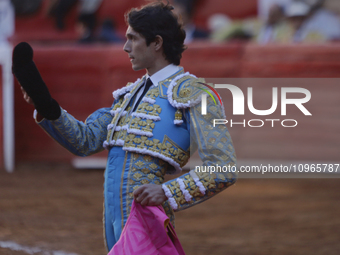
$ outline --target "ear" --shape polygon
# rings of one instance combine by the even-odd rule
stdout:
[[[154,47],[156,51],[158,51],[162,48],[163,44],[163,39],[160,35],[156,35],[154,42]]]

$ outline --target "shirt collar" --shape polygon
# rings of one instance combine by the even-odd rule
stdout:
[[[146,79],[149,78],[151,79],[152,83],[156,86],[157,86],[159,82],[165,80],[165,79],[179,71],[182,68],[178,66],[173,64],[169,64],[169,65],[158,71],[154,74],[151,76],[150,77],[147,73],[146,75]]]

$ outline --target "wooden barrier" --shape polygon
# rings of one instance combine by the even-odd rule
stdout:
[[[183,55],[182,64],[186,70],[200,77],[213,78],[280,78],[284,77],[299,78],[313,78],[313,84],[300,86],[311,90],[312,98],[306,107],[313,113],[313,117],[304,117],[299,109],[292,110],[287,118],[296,118],[299,122],[299,126],[293,129],[281,128],[230,128],[237,152],[239,158],[258,158],[314,160],[337,160],[340,154],[340,137],[335,134],[340,127],[339,120],[339,101],[340,87],[336,85],[336,80],[325,86],[317,83],[315,78],[340,77],[340,45],[332,44],[317,46],[307,45],[289,46],[270,46],[266,47],[248,44],[227,44],[217,45],[206,43],[191,44],[189,48]],[[51,93],[61,106],[77,118],[83,120],[92,112],[99,108],[111,106],[113,100],[111,92],[119,88],[143,75],[145,71],[133,72],[127,55],[122,49],[123,45],[109,46],[88,46],[84,47],[68,46],[51,46],[32,44],[35,51],[34,59]],[[32,118],[33,107],[24,103],[18,84],[15,88],[16,155],[17,161],[69,161],[73,156],[44,133],[34,122]],[[253,91],[258,101],[254,102],[255,106],[265,109],[269,108],[271,101],[269,86],[256,86]],[[244,118],[259,119],[247,113]],[[230,97],[225,104],[230,104]],[[231,109],[227,109],[228,117]],[[245,94],[246,89],[242,87]]]

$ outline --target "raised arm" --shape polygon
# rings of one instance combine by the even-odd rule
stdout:
[[[21,42],[15,47],[13,51],[13,62],[12,71],[14,75],[20,84],[24,91],[24,95],[28,96],[32,101],[36,109],[42,117],[49,120],[53,120],[58,119],[61,113],[61,110],[57,101],[52,98],[47,87],[42,78],[33,60],[33,50],[29,44],[25,42]]]
[[[12,70],[14,74],[21,86],[25,100],[29,103],[33,103],[35,108],[38,113],[36,116],[36,122],[56,141],[71,152],[80,156],[85,156],[93,154],[102,150],[102,145],[106,138],[107,132],[107,125],[112,121],[112,116],[110,112],[111,108],[102,108],[90,115],[85,122],[79,121],[65,111],[61,109],[56,100],[52,98],[47,87],[42,78],[33,60],[33,50],[28,43],[22,42],[15,47],[13,53],[13,63]]]

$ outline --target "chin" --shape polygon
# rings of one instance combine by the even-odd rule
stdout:
[[[135,71],[138,71],[144,69],[142,67],[134,65],[132,65],[132,69]]]

